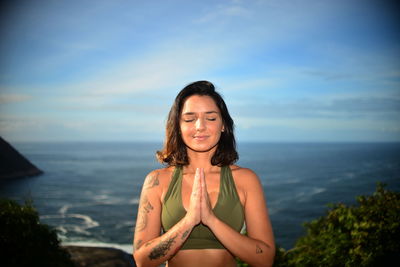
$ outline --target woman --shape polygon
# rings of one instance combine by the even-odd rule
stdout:
[[[236,266],[235,256],[253,266],[271,266],[275,252],[273,233],[268,214],[261,183],[253,171],[232,164],[238,159],[233,130],[233,121],[222,98],[215,90],[212,83],[205,81],[200,81],[188,85],[178,94],[168,116],[166,131],[166,140],[162,151],[157,152],[158,160],[167,164],[166,168],[152,171],[145,179],[141,194],[134,239],[134,256],[137,266],[158,266],[164,262],[170,267],[198,267]],[[247,236],[239,234],[245,222]]]

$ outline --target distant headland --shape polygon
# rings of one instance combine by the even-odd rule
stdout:
[[[44,172],[38,168],[27,159],[12,146],[0,136],[0,180],[13,179],[34,176],[40,175]]]

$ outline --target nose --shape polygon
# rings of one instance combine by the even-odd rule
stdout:
[[[198,118],[196,122],[196,131],[201,131],[205,129],[206,127],[205,122],[202,118]]]

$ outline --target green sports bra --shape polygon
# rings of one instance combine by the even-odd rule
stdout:
[[[232,175],[231,170],[229,166],[224,166],[221,168],[220,181],[220,188],[218,198],[213,211],[216,216],[238,232],[241,230],[244,222],[244,212],[236,188]],[[182,219],[186,213],[182,203],[182,196],[181,191],[183,172],[182,167],[177,166],[174,171],[170,184],[162,205],[161,221],[164,232],[166,232]],[[188,238],[183,245],[181,249],[224,249],[224,247],[219,241],[208,227],[200,223],[199,225],[195,226]]]

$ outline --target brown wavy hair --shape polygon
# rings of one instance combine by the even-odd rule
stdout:
[[[211,164],[221,166],[230,165],[238,160],[238,154],[236,150],[236,143],[234,135],[234,123],[229,113],[226,105],[223,99],[219,93],[215,91],[215,87],[211,82],[205,81],[198,81],[188,85],[180,91],[176,97],[169,113],[166,125],[166,136],[163,149],[155,154],[160,162],[168,165],[169,166],[184,166],[189,164],[189,159],[187,153],[187,148],[180,134],[180,122],[183,105],[187,98],[194,95],[207,96],[211,97],[215,102],[220,111],[224,128],[217,146],[216,151],[212,157]]]

